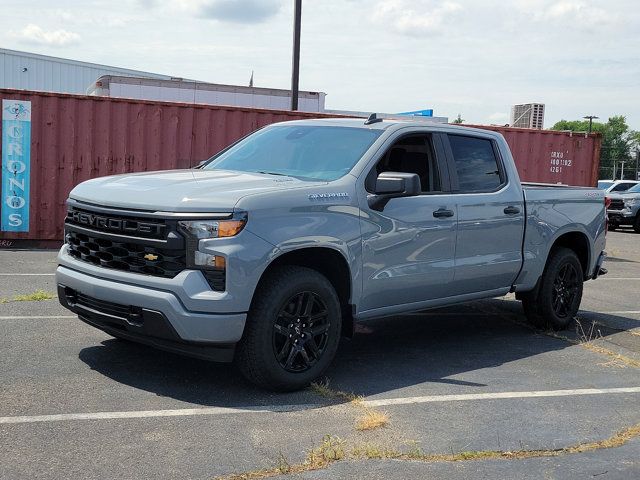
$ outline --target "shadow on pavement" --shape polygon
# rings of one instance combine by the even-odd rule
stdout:
[[[524,320],[519,302],[487,300],[481,302],[403,316],[382,319],[360,324],[354,338],[343,342],[328,375],[332,386],[361,395],[371,395],[426,383],[454,385],[482,388],[489,385],[449,378],[463,373],[483,369],[565,348],[572,345],[564,341],[542,335],[534,335],[534,331],[507,319]],[[266,392],[248,384],[231,364],[218,364],[176,355],[133,343],[116,339],[103,341],[100,345],[84,348],[78,357],[94,370],[118,382],[162,396],[204,406],[226,406],[320,404],[327,401],[308,391],[286,394]]]

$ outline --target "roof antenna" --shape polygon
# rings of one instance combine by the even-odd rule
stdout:
[[[372,113],[364,123],[366,125],[370,125],[376,123],[381,122],[384,120],[382,118],[378,118],[376,113]]]

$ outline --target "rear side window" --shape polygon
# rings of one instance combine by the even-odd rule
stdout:
[[[498,163],[492,141],[480,138],[457,135],[448,135],[449,140],[456,167],[459,192],[485,192],[497,190],[504,181]]]

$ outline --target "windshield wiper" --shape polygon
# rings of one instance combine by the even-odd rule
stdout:
[[[266,171],[258,171],[254,173],[256,173],[272,175],[283,176],[291,176],[283,173]]]

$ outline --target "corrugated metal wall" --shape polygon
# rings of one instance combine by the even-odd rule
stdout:
[[[22,89],[77,94],[85,94],[88,86],[95,82],[101,75],[109,75],[132,76],[163,79],[171,79],[169,76],[71,60],[35,54],[4,49],[0,49],[0,88]]]
[[[121,173],[188,167],[195,165],[251,131],[274,122],[304,118],[316,118],[323,115],[231,107],[154,102],[7,90],[0,90],[0,99],[29,100],[32,104],[31,187],[30,211],[31,228],[28,233],[0,233],[1,246],[16,246],[11,240],[62,241],[66,197],[75,185],[90,178]],[[482,127],[499,131],[504,134],[513,151],[522,180],[554,183],[559,181],[575,185],[594,185],[597,179],[599,151],[599,137],[570,136],[566,133],[490,127]],[[563,158],[572,160],[572,166],[563,168],[559,175],[550,172],[552,152],[563,152]]]

